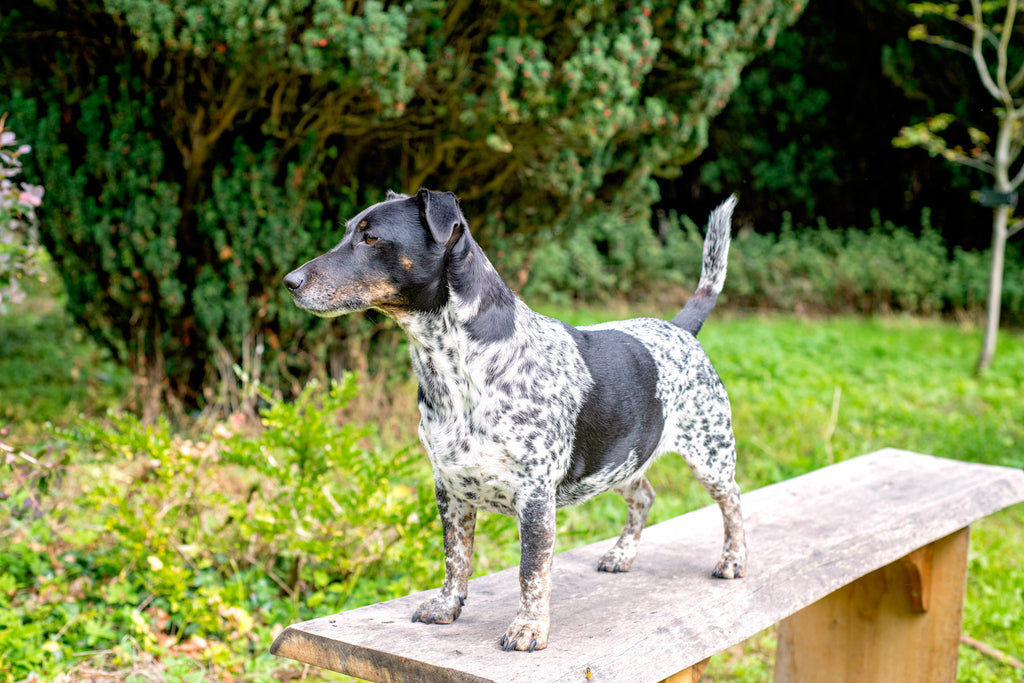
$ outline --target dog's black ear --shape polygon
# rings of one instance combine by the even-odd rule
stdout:
[[[421,219],[429,228],[435,241],[449,248],[458,240],[466,227],[466,221],[459,207],[457,199],[452,192],[436,192],[425,189],[420,189],[417,195]]]

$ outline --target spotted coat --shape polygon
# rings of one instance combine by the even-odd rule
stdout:
[[[722,510],[725,533],[724,554],[712,573],[725,579],[743,576],[746,559],[739,491],[734,478],[736,457],[728,396],[696,336],[724,283],[733,197],[712,213],[703,258],[702,276],[694,296],[671,322],[647,318],[612,322],[578,329],[532,311],[505,285],[471,235],[453,194],[421,190],[415,197],[393,194],[349,221],[344,239],[334,249],[292,272],[284,279],[298,305],[324,317],[374,307],[395,319],[409,337],[412,364],[419,382],[420,436],[432,465],[445,545],[445,579],[440,591],[414,612],[414,621],[449,623],[458,617],[467,597],[477,510],[485,510],[516,517],[521,541],[520,602],[517,615],[500,641],[504,649],[532,650],[547,647],[556,507],[579,503],[610,489],[624,496],[629,512],[623,534],[597,565],[600,571],[629,571],[655,494],[644,474],[654,459],[666,453],[679,453]]]

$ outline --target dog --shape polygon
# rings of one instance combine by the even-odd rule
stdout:
[[[628,518],[620,539],[599,559],[598,571],[628,572],[636,556],[639,539],[655,494],[644,473],[657,456],[677,452],[722,510],[725,549],[712,575],[735,579],[745,574],[746,554],[739,489],[734,478],[736,455],[728,395],[696,336],[724,286],[734,195],[712,212],[703,251],[702,271],[696,291],[672,321],[641,318],[576,328],[534,312],[505,284],[471,235],[455,194],[422,189],[414,196],[388,192],[385,199],[348,220],[341,243],[286,275],[284,283],[299,307],[324,318],[375,308],[396,321],[408,336],[412,364],[418,380],[419,434],[434,470],[436,500],[443,531],[445,575],[440,592],[415,610],[413,622],[452,623],[460,614],[467,597],[477,511],[481,509],[516,517],[521,542],[520,599],[517,614],[499,643],[504,651],[545,649],[549,639],[551,578],[556,508],[580,503],[610,489],[627,502]]]

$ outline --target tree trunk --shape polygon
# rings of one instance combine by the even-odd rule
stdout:
[[[992,251],[985,334],[982,350],[977,362],[976,368],[978,372],[985,370],[992,361],[995,351],[1001,311],[1001,294],[1007,233],[1008,218],[1011,206],[1000,206],[994,210],[993,224]]]

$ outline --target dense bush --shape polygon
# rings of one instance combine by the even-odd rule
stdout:
[[[38,168],[51,193],[43,237],[58,264],[74,316],[148,381],[148,389],[194,400],[211,373],[240,359],[286,375],[301,348],[320,352],[328,327],[292,310],[278,283],[286,270],[337,240],[338,222],[391,187],[408,191],[425,185],[457,191],[483,243],[522,252],[528,243],[577,244],[612,230],[616,238],[599,257],[613,262],[641,258],[633,238],[648,231],[657,175],[673,174],[706,146],[709,124],[737,86],[741,69],[803,11],[801,2],[782,0],[695,3],[649,0],[629,4],[592,0],[548,4],[504,1],[480,11],[469,3],[309,0],[286,4],[213,0],[168,4],[155,0],[60,0],[52,3],[20,3],[0,20],[0,71],[9,87],[2,102],[38,149]]]
[[[848,312],[865,313],[902,312],[925,315],[946,314],[983,314],[989,279],[989,254],[956,248],[950,249],[930,224],[930,212],[924,211],[919,229],[912,229],[881,221],[876,213],[874,223],[866,229],[838,229],[827,226],[823,220],[815,227],[795,227],[787,213],[778,233],[760,233],[742,229],[734,236],[729,257],[729,270],[721,304],[748,308],[811,312]],[[685,216],[667,223],[680,225],[684,238],[675,235],[678,229],[668,228],[672,240],[656,250],[651,261],[665,263],[670,282],[679,282],[692,289],[699,276],[699,255],[704,237],[695,223]],[[1024,250],[1011,246],[1008,253],[1003,296],[1003,313],[1008,324],[1024,325]],[[645,283],[648,291],[656,287],[656,283]]]

